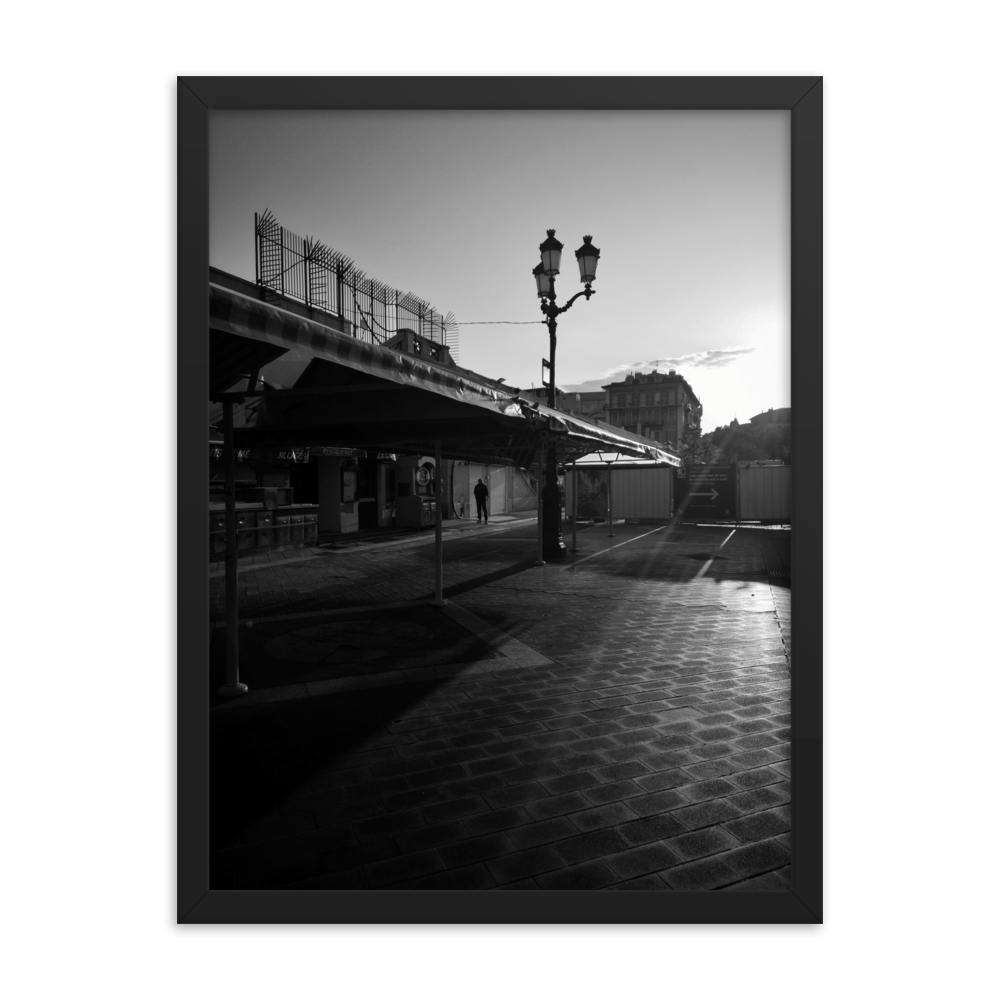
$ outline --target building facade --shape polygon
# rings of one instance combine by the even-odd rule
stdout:
[[[776,409],[770,408],[765,412],[760,413],[749,418],[749,424],[754,427],[760,427],[770,425],[782,425],[791,423],[791,407],[785,407]]]
[[[648,373],[631,373],[622,381],[603,386],[606,395],[607,417],[610,425],[644,436],[662,444],[678,448],[685,430],[689,428],[700,428],[702,406],[690,385],[674,370],[662,374],[655,369]]]
[[[559,400],[559,408],[574,415],[599,423],[608,423],[607,406],[607,391],[595,391],[593,392],[565,392]]]

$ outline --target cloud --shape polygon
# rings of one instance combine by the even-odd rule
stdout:
[[[698,352],[675,357],[660,358],[638,361],[630,364],[620,365],[606,372],[604,377],[608,377],[633,371],[647,371],[652,369],[675,368],[717,368],[729,366],[741,356],[754,352],[756,347],[732,347]]]
[[[683,369],[716,369],[730,366],[740,358],[755,351],[756,347],[732,347],[721,349],[710,350],[673,357],[664,357],[638,361],[617,366],[607,371],[600,377],[580,384],[561,386],[565,391],[580,392],[601,390],[602,386],[631,372],[648,372],[654,369],[664,372],[671,369],[677,369],[683,375]]]

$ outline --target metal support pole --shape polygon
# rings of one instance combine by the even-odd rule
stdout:
[[[233,420],[233,401],[225,400],[223,404],[224,425],[223,458],[225,481],[225,529],[226,545],[225,568],[226,634],[226,684],[217,692],[224,697],[235,697],[248,692],[247,685],[239,682],[239,624],[237,562],[237,540],[235,498],[235,462]]]
[[[608,486],[608,527],[609,525],[608,537],[614,537],[613,525],[612,500],[612,466],[610,462],[608,464],[609,477]]]
[[[449,603],[443,598],[443,541],[442,514],[443,500],[441,440],[435,440],[435,474],[436,496],[435,523],[435,594],[433,604],[442,605]]]
[[[571,516],[572,518],[572,541],[571,552],[578,552],[577,539],[577,523],[578,501],[578,472],[576,464],[575,454],[572,463],[572,476],[573,496]]]
[[[538,473],[536,490],[537,496],[537,558],[535,562],[535,566],[545,566],[545,561],[543,555],[543,518],[542,495],[543,491],[542,484],[542,478],[544,466],[544,456],[545,450],[543,442],[543,447],[539,450],[538,465]]]

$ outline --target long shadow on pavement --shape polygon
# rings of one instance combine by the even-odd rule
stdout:
[[[214,852],[232,843],[235,836],[255,827],[262,840],[275,832],[267,826],[271,820],[276,828],[286,823],[291,834],[297,814],[282,817],[277,807],[296,789],[315,800],[310,805],[339,809],[339,816],[351,816],[357,809],[351,810],[352,789],[375,803],[380,795],[399,791],[406,781],[372,778],[361,758],[355,777],[358,784],[325,791],[316,785],[324,771],[435,689],[442,681],[438,680],[300,699],[293,701],[213,712],[210,739],[210,779],[211,783],[210,848]],[[379,759],[377,750],[368,756]]]

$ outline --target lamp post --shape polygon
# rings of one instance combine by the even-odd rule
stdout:
[[[564,313],[582,296],[588,300],[594,292],[591,285],[595,279],[600,250],[592,244],[592,236],[583,236],[583,245],[575,252],[584,289],[573,296],[561,308],[556,305],[555,277],[559,274],[563,244],[556,239],[554,229],[548,229],[546,239],[539,247],[542,259],[533,270],[542,312],[546,317],[549,333],[550,345],[549,360],[543,363],[548,367],[548,406],[555,409],[556,395],[556,382],[555,365],[557,317]],[[557,481],[557,459],[556,450],[553,442],[547,449],[545,467],[545,482],[542,492],[542,516],[543,554],[546,559],[564,559],[566,550],[562,537],[559,496]]]

